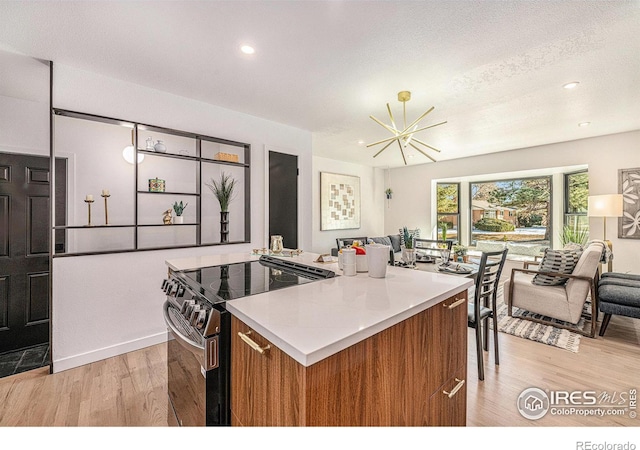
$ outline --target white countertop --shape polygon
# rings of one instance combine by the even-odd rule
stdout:
[[[326,268],[335,271],[338,276],[332,278],[228,301],[225,306],[234,315],[304,366],[309,366],[406,319],[470,287],[473,283],[471,279],[459,276],[425,272],[397,267],[387,267],[387,277],[380,279],[372,278],[366,273],[359,273],[354,277],[343,276],[336,263],[313,263],[318,254],[304,253],[290,258],[305,264]],[[260,256],[244,254],[228,254],[168,260],[167,265],[176,271],[256,259]]]

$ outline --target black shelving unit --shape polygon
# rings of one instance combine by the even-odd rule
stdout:
[[[135,167],[134,174],[134,219],[132,224],[104,225],[76,225],[54,226],[53,230],[65,230],[121,228],[134,228],[132,248],[114,250],[79,252],[54,254],[53,257],[62,257],[119,253],[224,245],[230,245],[246,243],[250,242],[251,231],[250,222],[250,155],[251,151],[250,144],[188,132],[129,121],[73,111],[53,108],[52,117],[56,115],[128,127],[132,128],[133,144],[134,150],[133,161]],[[244,187],[244,240],[227,242],[202,243],[202,168],[203,164],[212,164],[226,166],[238,167],[243,169]],[[158,192],[147,191],[139,189],[139,169],[138,154],[142,154],[146,157],[192,161],[196,163],[195,180],[196,192],[176,192],[172,191]],[[156,224],[140,223],[139,216],[139,204],[148,196],[184,196],[195,197],[196,205],[196,221],[191,223],[171,224],[167,225],[160,223]],[[139,244],[141,230],[151,228],[184,227],[195,227],[195,244],[184,245],[180,244],[167,246],[145,247]],[[146,149],[140,148],[139,138],[140,132],[151,133],[157,133],[184,138],[193,139],[195,144],[195,155],[190,155],[171,153],[162,153]],[[216,159],[202,156],[202,142],[219,144],[235,147],[242,149],[243,162],[236,162]],[[52,143],[52,157],[55,156],[55,149]]]

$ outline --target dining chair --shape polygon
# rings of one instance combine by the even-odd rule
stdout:
[[[506,258],[509,249],[491,252],[482,252],[478,272],[475,278],[475,287],[473,303],[468,303],[468,326],[475,329],[475,337],[479,380],[484,380],[484,366],[483,349],[488,351],[488,319],[492,319],[495,360],[495,364],[499,365],[497,314],[497,294],[501,274]]]

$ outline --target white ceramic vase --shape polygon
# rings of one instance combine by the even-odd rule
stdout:
[[[158,140],[156,144],[154,146],[154,151],[160,153],[166,153],[166,147],[162,140]]]
[[[415,249],[405,249],[407,248],[403,249],[403,259],[406,264],[411,267],[415,267],[416,257]]]
[[[184,220],[183,221],[184,217],[182,216],[176,216],[174,219],[174,223],[177,224],[183,224]]]

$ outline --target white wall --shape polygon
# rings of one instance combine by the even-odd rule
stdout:
[[[49,156],[49,66],[40,61],[21,55],[0,51],[0,152],[43,155]]]
[[[362,236],[373,237],[385,235],[384,230],[385,198],[384,190],[385,190],[383,170],[361,165],[355,164],[319,157],[313,157],[313,192],[312,197],[313,201],[312,210],[312,251],[318,253],[329,253],[336,245],[336,238],[343,237],[353,237]],[[359,229],[321,231],[320,200],[320,172],[327,172],[360,177],[361,207],[361,225]]]
[[[385,232],[390,233],[405,225],[431,231],[435,225],[432,215],[432,203],[435,196],[432,192],[432,180],[445,179],[451,180],[457,177],[468,177],[489,174],[580,165],[587,165],[589,172],[589,189],[590,195],[618,193],[618,169],[640,167],[640,131],[630,132],[516,150],[492,154],[395,169],[391,170],[390,185],[395,192],[389,209],[385,209]],[[640,240],[617,238],[617,224],[615,219],[608,219],[607,238],[612,241],[615,256],[613,266],[614,271],[631,272],[640,273],[640,268],[637,262],[637,255],[640,250]],[[590,220],[590,234],[592,239],[602,239],[603,234],[602,219],[594,218]]]
[[[160,290],[161,281],[167,275],[164,260],[183,256],[246,251],[267,245],[264,225],[265,145],[288,149],[300,156],[300,221],[305,229],[311,229],[311,181],[311,136],[309,132],[148,88],[65,66],[54,64],[54,107],[197,133],[251,144],[251,244],[90,256],[55,258],[53,264],[53,322],[52,355],[56,372],[160,342],[167,338],[160,308],[164,300]],[[301,236],[302,249],[311,249],[312,236]]]

